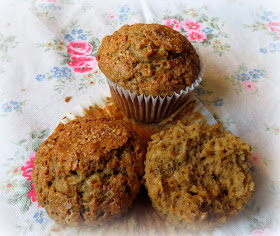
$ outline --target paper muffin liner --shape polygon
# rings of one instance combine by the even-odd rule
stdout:
[[[116,83],[107,78],[107,81],[109,85],[112,97],[117,105],[129,118],[133,118],[134,120],[146,123],[155,123],[159,122],[172,114],[186,102],[188,101],[191,93],[199,84],[202,80],[202,77],[204,73],[205,67],[200,55],[198,53],[200,60],[200,72],[197,78],[192,85],[187,87],[179,93],[174,92],[171,96],[159,97],[161,96],[153,97],[152,95],[146,96],[144,94],[138,95],[137,92],[132,92],[128,89],[122,87]]]
[[[109,106],[113,105],[112,101],[110,98],[111,96],[109,88],[102,88],[104,89],[100,90],[93,95],[85,99],[73,108],[66,115],[60,122],[63,124],[65,124],[77,118],[86,116],[92,108],[98,108],[103,109]],[[181,112],[181,109],[184,109],[184,106],[188,106],[188,104],[191,104],[194,100],[195,102],[195,107],[194,112],[199,112],[202,116],[206,118],[208,124],[213,124],[217,123],[217,122],[212,115],[207,109],[195,95],[193,92],[190,96],[189,100],[180,108],[174,113],[171,115],[173,116]],[[164,126],[165,122],[169,122],[168,120],[163,120],[160,124]],[[166,118],[169,119],[173,120],[174,119],[170,117]]]
[[[91,96],[79,103],[79,105],[76,105],[61,121],[62,124],[65,124],[79,117],[83,117],[87,115],[89,110],[93,107],[97,107],[102,109],[107,106],[113,104],[109,102],[108,102],[107,98],[110,98],[111,96],[109,89],[105,88],[99,88],[101,89],[96,89],[96,90],[95,94]]]

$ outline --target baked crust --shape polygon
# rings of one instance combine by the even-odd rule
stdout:
[[[34,169],[32,177],[38,203],[45,208],[48,215],[58,223],[74,226],[80,224],[90,225],[101,224],[125,212],[135,199],[141,185],[141,179],[144,173],[144,160],[145,150],[139,137],[133,129],[129,127],[126,123],[108,116],[97,116],[90,115],[78,118],[66,124],[59,124],[50,137],[41,145],[36,154]]]
[[[175,92],[179,93],[196,80],[200,71],[200,60],[195,50],[189,41],[183,35],[171,28],[163,25],[153,24],[140,24],[126,25],[122,27],[112,35],[104,37],[98,51],[97,57],[99,69],[104,73],[107,78],[132,92],[137,92],[139,95],[144,94],[147,96],[151,95],[155,97],[159,95],[163,97],[167,95],[171,96]]]

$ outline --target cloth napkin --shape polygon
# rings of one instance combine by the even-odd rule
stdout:
[[[91,96],[95,96],[108,89],[105,78],[98,68],[96,54],[102,38],[118,29],[124,24],[143,23],[157,23],[166,25],[182,33],[195,47],[204,59],[206,70],[201,84],[196,91],[196,96],[222,126],[251,145],[252,175],[256,185],[254,194],[243,210],[224,225],[205,235],[279,235],[280,189],[279,163],[280,155],[280,8],[279,1],[267,0],[254,1],[229,0],[195,1],[185,0],[167,1],[153,0],[132,1],[42,0],[2,0],[0,4],[0,139],[1,146],[0,153],[0,229],[1,235],[34,235],[67,234],[67,229],[60,228],[49,218],[44,209],[38,206],[31,176],[34,165],[35,152],[64,116]],[[189,234],[167,227],[160,227],[163,223],[151,209],[141,224],[137,223],[137,215],[133,215],[124,223],[114,224],[96,229],[95,233],[99,235],[118,234],[134,235],[139,228],[147,235],[178,234]],[[149,202],[140,207],[150,209]],[[79,234],[83,231],[70,231]],[[65,97],[69,97],[70,101],[66,102]]]

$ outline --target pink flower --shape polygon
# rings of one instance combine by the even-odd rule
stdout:
[[[274,130],[275,132],[279,132],[279,128],[275,128]]]
[[[191,32],[187,32],[186,35],[189,41],[194,41],[203,42],[203,40],[207,38],[207,36],[201,32],[189,31]]]
[[[256,164],[260,164],[259,163],[262,158],[261,156],[254,152],[251,153],[251,157],[252,161]]]
[[[96,68],[97,66],[97,61],[95,57],[91,56],[73,56],[69,59],[71,59],[68,64],[73,67],[75,72],[82,73],[88,72]]]
[[[107,18],[110,20],[116,20],[117,19],[117,15],[115,14],[107,14]]]
[[[185,21],[181,21],[180,24],[182,28],[186,31],[193,31],[200,32],[201,27],[202,29],[202,24],[200,23],[189,20],[186,19]]]
[[[272,236],[274,235],[270,229],[268,228],[267,227],[264,231],[259,229],[255,230],[250,234],[253,236]]]
[[[30,181],[31,179],[31,175],[34,168],[34,163],[35,155],[36,153],[34,152],[32,153],[31,153],[29,157],[29,161],[25,162],[21,167],[21,171],[23,172],[22,175],[23,177],[27,177],[27,181]]]
[[[92,62],[91,61],[89,62],[80,62],[78,66],[76,67],[74,67],[74,71],[80,73],[85,73],[90,71],[93,70],[93,66],[94,66]]]
[[[175,30],[179,31],[181,29],[180,22],[177,20],[173,18],[171,19],[164,19],[164,21],[163,25],[165,25],[174,29]]]
[[[91,61],[95,61],[95,62],[97,66],[97,62],[94,56],[71,56],[70,60],[68,64],[73,67],[74,67],[78,66],[80,62]]]
[[[255,83],[252,82],[248,80],[246,81],[241,83],[241,84],[246,90],[253,91],[257,88],[255,84]]]
[[[271,23],[270,21],[268,27],[270,27],[272,31],[276,32],[280,32],[280,22],[275,21],[271,21]]]
[[[67,46],[68,50],[67,52],[70,54],[75,55],[87,55],[91,54],[92,50],[92,45],[84,41],[80,40],[70,42]]]
[[[32,188],[28,194],[28,197],[30,197],[32,202],[36,202],[36,195],[34,187],[34,184],[31,185]]]

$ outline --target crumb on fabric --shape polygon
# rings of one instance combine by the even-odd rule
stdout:
[[[71,96],[67,96],[66,98],[65,96],[65,102],[68,103],[71,99],[72,97]]]

